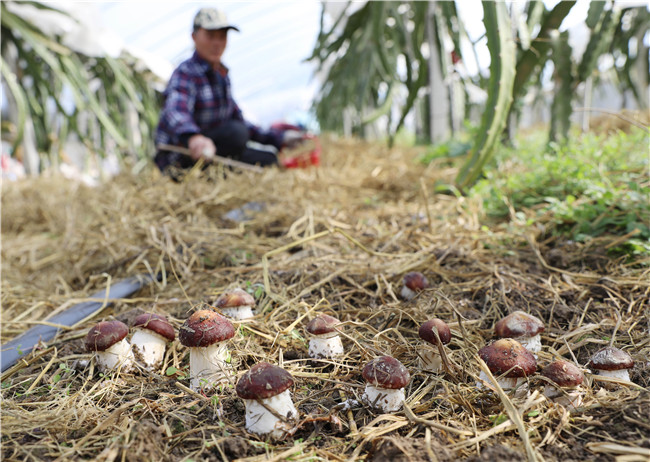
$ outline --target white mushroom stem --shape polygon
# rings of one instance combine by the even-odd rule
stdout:
[[[437,350],[438,349],[434,350],[429,348],[425,348],[425,350],[419,353],[420,357],[420,363],[421,369],[428,371],[435,372],[440,372],[443,370],[442,363],[442,358]]]
[[[584,388],[580,387],[565,388],[561,389],[555,386],[547,384],[544,389],[544,396],[557,403],[563,406],[578,408],[582,403],[582,398],[585,393]]]
[[[505,390],[515,388],[521,384],[526,382],[526,379],[523,377],[515,378],[503,377],[499,377],[495,376],[497,383],[501,388]],[[482,371],[479,373],[479,378],[487,383],[491,383],[491,382],[487,375]],[[483,383],[479,380],[477,383],[477,388],[484,388]]]
[[[131,346],[127,340],[123,339],[105,350],[96,352],[96,360],[99,371],[107,372],[121,366],[122,371],[132,370],[134,358]]]
[[[225,308],[221,308],[224,315],[229,317],[235,320],[243,320],[248,319],[254,317],[254,314],[252,310],[252,306],[244,305],[244,306]]]
[[[409,301],[413,299],[417,294],[417,292],[416,292],[404,285],[401,289],[400,294],[405,300]]]
[[[228,381],[229,367],[226,361],[229,357],[229,352],[224,341],[207,347],[190,347],[190,373],[191,379],[190,386],[192,390],[196,391],[214,388],[220,384]]]
[[[517,337],[516,340],[525,348],[529,351],[533,353],[536,358],[537,358],[536,352],[537,354],[542,348],[541,340],[541,336],[538,334],[531,337],[527,337],[523,336],[521,337]]]
[[[400,410],[405,399],[405,393],[403,388],[395,389],[388,389],[374,386],[367,383],[365,389],[362,399],[369,405],[385,412],[395,412]]]
[[[629,371],[628,369],[612,370],[605,370],[595,369],[596,373],[601,376],[613,378],[625,381],[630,382]]]
[[[344,348],[340,337],[337,332],[334,332],[325,334],[312,336],[309,343],[309,356],[312,358],[330,358],[344,354]]]
[[[267,435],[275,439],[280,439],[287,433],[291,426],[288,421],[297,418],[298,412],[293,403],[289,388],[283,392],[275,396],[260,400],[244,399],[246,410],[246,428],[249,432],[261,435]],[[284,421],[277,417],[274,413],[284,418]],[[272,409],[271,413],[267,408]]]
[[[165,337],[150,330],[137,327],[135,327],[133,337],[132,335],[131,343],[136,360],[144,364],[147,369],[154,369],[162,364],[168,340]]]

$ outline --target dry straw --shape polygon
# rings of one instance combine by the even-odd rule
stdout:
[[[2,184],[2,330],[3,342],[122,278],[136,274],[162,274],[162,280],[61,334],[2,376],[2,460],[370,460],[461,460],[478,456],[535,460],[588,459],[607,454],[634,460],[647,456],[650,406],[647,354],[649,350],[647,315],[650,278],[647,270],[624,262],[593,258],[583,247],[541,235],[541,228],[482,227],[480,199],[433,194],[434,183],[451,181],[457,171],[442,162],[425,167],[416,162],[418,149],[388,149],[364,143],[329,139],[324,142],[323,165],[316,169],[234,173],[221,167],[192,171],[182,183],[173,183],[152,170],[135,177],[123,175],[94,189],[53,177]],[[257,294],[257,317],[237,324],[237,334],[229,344],[235,376],[220,391],[205,395],[188,389],[188,352],[176,341],[170,345],[159,371],[100,375],[82,346],[85,333],[97,320],[117,318],[128,323],[142,310],[165,314],[177,329],[192,311],[211,303],[221,292],[239,286]],[[501,390],[477,389],[475,383],[483,366],[475,354],[493,335],[493,325],[501,316],[519,308],[545,320],[540,366],[562,356],[584,366],[594,350],[612,343],[627,350],[638,362],[631,375],[636,384],[608,392],[588,374],[588,392],[581,407],[571,412],[539,396],[545,381],[536,375],[528,378],[529,395],[523,396]],[[244,406],[231,387],[250,366],[262,360],[281,365],[295,376],[294,401],[302,414],[286,441],[265,442],[244,430]],[[412,372],[403,411],[383,416],[363,406],[361,369],[368,360],[385,353],[397,358]],[[343,322],[344,357],[316,362],[308,358],[304,325],[320,312],[335,315]],[[419,370],[418,354],[425,348],[417,334],[419,324],[434,316],[447,320],[454,335],[446,350],[448,373],[436,376]],[[424,272],[433,285],[411,302],[399,299],[402,275],[413,270]],[[263,210],[238,223],[224,215],[250,202],[263,203]],[[559,268],[550,263],[550,251],[561,246],[571,264]]]

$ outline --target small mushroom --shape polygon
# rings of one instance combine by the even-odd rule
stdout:
[[[439,341],[443,345],[449,344],[451,337],[451,332],[448,326],[442,319],[434,318],[422,324],[419,329],[419,337],[433,346],[433,349],[427,348],[420,353],[421,368],[433,372],[438,372],[442,370],[442,359],[439,353],[438,346]]]
[[[295,381],[289,372],[277,366],[264,362],[255,365],[240,378],[236,386],[236,393],[244,401],[246,409],[246,429],[252,433],[277,439],[284,437],[291,427],[290,422],[298,417],[298,412],[293,403],[290,389]]]
[[[406,300],[411,300],[421,291],[429,287],[429,284],[427,279],[422,273],[418,272],[410,272],[405,274],[403,278],[403,282],[404,284],[401,290],[400,295]]]
[[[497,337],[502,338],[511,338],[515,339],[531,352],[536,353],[540,351],[542,346],[540,334],[545,328],[543,322],[538,318],[522,311],[515,311],[502,319],[495,324],[495,332]]]
[[[182,345],[190,348],[190,366],[191,388],[196,391],[203,389],[211,389],[228,380],[227,361],[229,357],[229,352],[226,345],[227,340],[233,337],[235,333],[234,325],[225,317],[220,314],[210,310],[199,310],[194,313],[184,322],[179,331],[179,339]]]
[[[585,390],[583,386],[584,376],[581,370],[574,364],[564,360],[556,360],[545,367],[542,371],[542,375],[551,380],[555,385],[546,383],[544,391],[545,396],[555,402],[563,406],[577,408],[582,402],[582,398],[585,394]]]
[[[404,387],[410,382],[410,373],[402,363],[396,359],[390,356],[381,356],[372,360],[366,364],[361,374],[366,381],[365,391],[362,398],[365,403],[384,412],[395,412],[402,408],[405,398]]]
[[[134,333],[131,339],[131,343],[136,361],[141,363],[148,369],[152,370],[157,368],[162,364],[167,344],[175,339],[175,332],[173,327],[164,316],[152,313],[143,313],[135,318],[132,328]]]
[[[235,320],[242,320],[254,317],[253,311],[252,311],[256,303],[255,299],[251,294],[240,288],[236,288],[225,292],[219,296],[215,302],[215,306],[221,310],[223,314]]]
[[[516,340],[508,338],[504,338],[495,341],[485,346],[479,350],[479,356],[486,364],[491,372],[495,377],[499,386],[504,390],[518,387],[522,383],[526,381],[526,377],[532,374],[536,371],[536,360],[532,353]],[[479,376],[479,378],[489,383],[487,375],[482,370]],[[482,388],[483,384],[479,381],[477,384],[478,388]]]
[[[592,368],[598,375],[618,379],[623,381],[630,382],[629,371],[634,366],[634,362],[630,355],[624,351],[615,347],[608,346],[597,351],[592,357],[587,366]],[[605,382],[605,388],[616,388],[617,384]]]
[[[117,321],[106,321],[100,322],[90,329],[85,339],[85,346],[87,350],[95,352],[95,358],[98,368],[102,372],[107,372],[121,366],[121,370],[126,372],[132,369],[134,358],[131,346],[126,338],[129,332],[128,326],[122,322]]]
[[[337,326],[341,323],[338,319],[329,315],[324,314],[318,316],[313,319],[306,325],[305,329],[311,336],[309,343],[309,356],[312,358],[331,358],[345,354],[344,350]]]

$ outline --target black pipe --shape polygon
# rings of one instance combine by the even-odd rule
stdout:
[[[107,295],[105,290],[96,293],[89,298],[102,299],[102,301],[94,301],[84,302],[74,305],[62,312],[46,320],[51,323],[66,326],[72,326],[96,312],[112,304],[114,300],[128,297],[152,281],[154,277],[141,275],[124,279],[111,286]],[[32,351],[39,341],[47,342],[56,336],[60,330],[58,327],[47,325],[38,325],[29,329],[22,334],[0,347],[0,354],[1,372],[14,365],[19,359]]]

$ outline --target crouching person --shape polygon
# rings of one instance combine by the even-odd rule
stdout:
[[[154,160],[159,169],[175,177],[177,171],[192,168],[200,158],[208,161],[216,154],[250,164],[268,166],[278,164],[277,153],[282,147],[284,134],[280,131],[265,131],[246,121],[232,96],[228,68],[220,61],[227,45],[228,30],[238,28],[230,24],[223,12],[210,8],[203,8],[195,15],[192,36],[196,48],[192,57],[183,62],[174,70],[164,94],[165,100],[156,132],[156,143],[159,147]],[[177,152],[171,148],[162,146],[179,146],[189,150],[189,155]],[[261,145],[259,149],[248,147],[248,140],[255,141]]]

